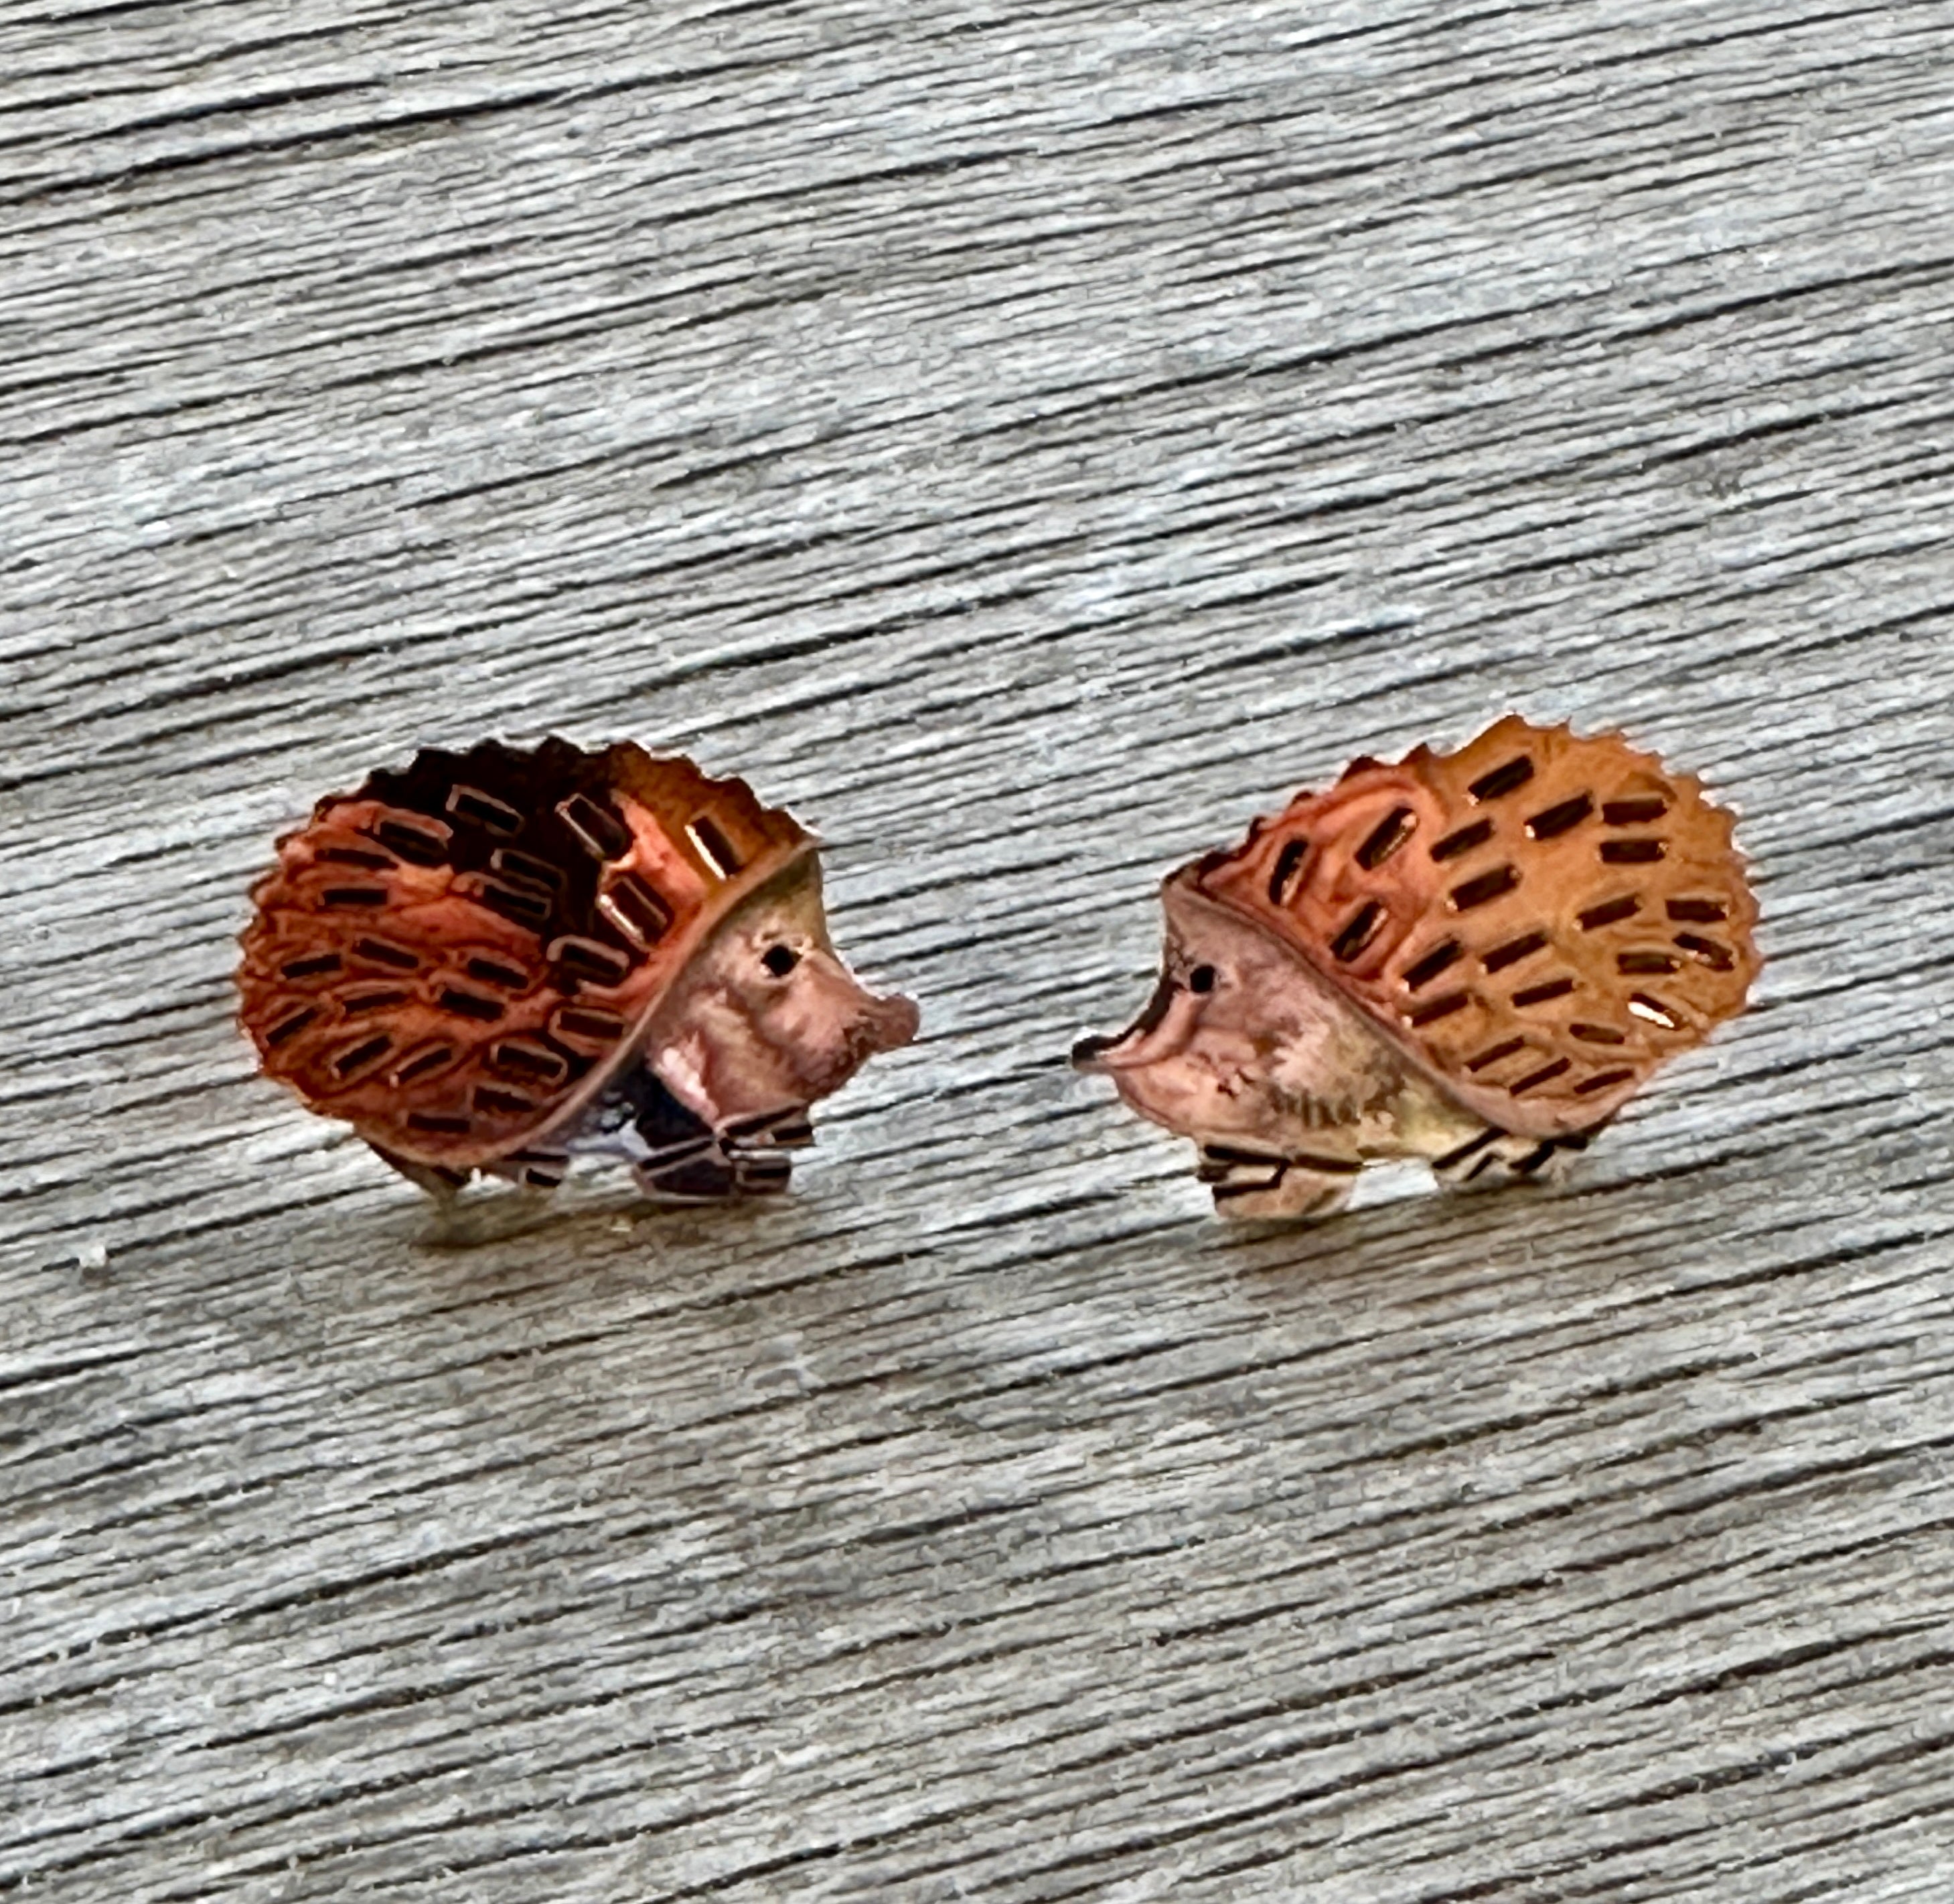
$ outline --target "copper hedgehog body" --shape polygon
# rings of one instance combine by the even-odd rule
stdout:
[[[1117,1037],[1085,1040],[1073,1052],[1079,1068],[1110,1076],[1135,1110],[1198,1143],[1218,1209],[1246,1215],[1324,1214],[1339,1206],[1368,1159],[1422,1157],[1448,1183],[1496,1181],[1547,1172],[1581,1148],[1658,1067],[1742,1009],[1760,963],[1751,937],[1757,912],[1726,811],[1707,801],[1698,783],[1611,733],[1586,739],[1506,717],[1455,754],[1419,747],[1394,766],[1359,760],[1328,792],[1299,795],[1281,815],[1255,822],[1246,842],[1184,866],[1164,883],[1168,946],[1159,987],[1140,1020]]]
[[[845,1081],[868,1056],[906,1043],[916,1028],[913,1005],[865,992],[831,947],[822,911],[815,840],[787,812],[762,806],[742,780],[711,779],[684,758],[655,758],[631,742],[589,751],[554,738],[529,751],[488,741],[461,754],[424,749],[404,770],[375,773],[357,792],[321,800],[308,823],[278,842],[277,865],[253,889],[256,913],[242,938],[241,1018],[268,1074],[293,1087],[311,1109],[346,1121],[395,1168],[438,1194],[481,1171],[550,1188],[578,1153],[627,1159],[649,1193],[691,1201],[783,1188],[791,1149],[812,1140],[807,1106]]]

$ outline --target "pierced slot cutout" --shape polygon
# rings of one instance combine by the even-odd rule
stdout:
[[[1640,899],[1635,896],[1623,896],[1583,911],[1579,916],[1579,922],[1583,930],[1595,930],[1634,916],[1640,909]]]
[[[1469,994],[1462,990],[1445,995],[1418,1008],[1409,1015],[1409,1021],[1412,1026],[1420,1028],[1449,1016],[1465,1007],[1469,1000]]]
[[[451,787],[445,801],[445,811],[495,832],[511,836],[520,830],[523,817],[516,808],[480,789],[458,783]]]
[[[1584,1096],[1594,1093],[1623,1082],[1634,1076],[1632,1068],[1620,1068],[1595,1074],[1574,1087],[1575,1094]]]
[[[1601,860],[1606,864],[1647,864],[1661,861],[1666,855],[1666,842],[1658,838],[1604,841],[1600,848]]]
[[[1481,803],[1503,797],[1518,789],[1534,778],[1535,767],[1531,758],[1522,755],[1487,773],[1469,785],[1469,792],[1474,801]]]
[[[1670,1030],[1679,1028],[1682,1021],[1669,1007],[1648,995],[1638,993],[1631,996],[1628,1008],[1632,1014],[1649,1022]]]
[[[1726,946],[1694,933],[1683,933],[1675,935],[1674,942],[1679,947],[1718,972],[1731,971],[1735,965],[1734,954]]]
[[[275,1046],[287,1042],[320,1018],[320,1009],[316,1006],[307,1006],[287,1016],[269,1030],[264,1037],[266,1046]]]
[[[518,993],[527,987],[529,975],[520,967],[479,955],[469,958],[464,968],[467,976],[479,981]]]
[[[342,845],[328,845],[318,848],[314,855],[316,861],[349,866],[369,871],[385,871],[394,870],[396,863],[390,855],[372,850]]]
[[[490,854],[489,870],[518,883],[538,886],[554,892],[561,892],[564,881],[561,870],[545,860],[511,848],[498,846]]]
[[[492,1066],[498,1071],[517,1078],[554,1085],[566,1077],[569,1067],[565,1058],[538,1040],[520,1038],[502,1040],[494,1047],[490,1060]]]
[[[1667,917],[1676,923],[1706,924],[1721,923],[1728,917],[1728,908],[1723,902],[1711,899],[1682,898],[1670,899],[1667,903]]]
[[[309,955],[287,961],[280,968],[281,977],[288,980],[321,976],[339,971],[343,965],[340,955],[335,952]]]
[[[636,874],[627,873],[618,878],[598,897],[598,910],[636,944],[647,949],[655,944],[671,926],[674,916],[672,909],[654,889]]]
[[[722,880],[729,878],[740,870],[743,862],[727,839],[708,815],[701,814],[687,824],[685,830],[695,848],[709,867]]]
[[[483,907],[517,924],[533,929],[548,923],[554,909],[551,896],[526,886],[516,886],[486,878],[482,881],[476,897]]]
[[[1575,981],[1572,977],[1563,975],[1522,990],[1513,996],[1512,1003],[1517,1008],[1528,1008],[1568,995],[1575,990]]]
[[[1402,806],[1394,808],[1374,829],[1358,849],[1356,857],[1358,864],[1367,870],[1374,870],[1395,854],[1411,836],[1417,827],[1417,817],[1411,808]]]
[[[354,956],[366,961],[403,971],[417,969],[420,962],[418,955],[410,949],[387,940],[367,935],[357,940],[352,949]]]
[[[378,1034],[337,1055],[331,1062],[335,1075],[343,1079],[371,1065],[392,1049],[393,1040],[386,1034]]]
[[[472,1094],[472,1104],[476,1111],[493,1115],[532,1115],[536,1108],[536,1102],[526,1094],[495,1086],[476,1086]]]
[[[1509,1094],[1516,1096],[1525,1093],[1563,1074],[1571,1068],[1571,1061],[1563,1057],[1554,1059],[1508,1087]]]
[[[630,961],[621,951],[599,942],[575,935],[564,935],[551,942],[545,954],[549,963],[558,966],[573,977],[608,987],[621,983],[630,971]]]
[[[553,1016],[551,1028],[554,1035],[581,1041],[605,1044],[614,1043],[625,1034],[626,1021],[617,1015],[587,1007],[567,1007],[559,1009]]]
[[[1605,1046],[1618,1046],[1626,1043],[1626,1034],[1617,1028],[1585,1021],[1577,1021],[1569,1027],[1571,1035],[1585,1042]]]
[[[388,1085],[397,1089],[448,1065],[457,1056],[454,1046],[437,1042],[419,1046],[405,1055],[389,1074]]]
[[[1547,946],[1549,936],[1544,931],[1535,930],[1509,940],[1484,954],[1481,961],[1487,972],[1496,972],[1528,957]]]
[[[1469,852],[1491,838],[1494,830],[1494,822],[1489,819],[1482,819],[1456,830],[1434,843],[1430,850],[1433,861],[1441,863]]]
[[[1466,1070],[1476,1074],[1525,1049],[1526,1042],[1523,1037],[1514,1037],[1507,1039],[1486,1049],[1466,1062]]]
[[[407,1121],[410,1128],[432,1134],[462,1135],[467,1134],[472,1127],[472,1120],[466,1115],[448,1115],[416,1111],[409,1113]]]
[[[530,1166],[522,1169],[520,1181],[523,1187],[532,1189],[549,1190],[559,1187],[564,1180],[563,1171]]]
[[[1668,811],[1669,801],[1660,795],[1654,795],[1611,801],[1604,804],[1603,816],[1605,823],[1615,827],[1645,824],[1662,818]]]
[[[1284,843],[1278,853],[1267,891],[1271,904],[1281,905],[1287,900],[1294,880],[1308,853],[1308,842],[1293,838]]]
[[[331,909],[347,909],[385,907],[388,896],[384,888],[341,886],[326,888],[321,895],[321,905]]]
[[[341,993],[339,996],[342,1015],[349,1018],[374,1011],[393,1008],[405,1002],[410,995],[407,990],[395,987]]]
[[[1346,924],[1332,943],[1330,948],[1333,957],[1340,963],[1347,963],[1358,956],[1375,936],[1384,917],[1384,908],[1378,901],[1368,901]]]
[[[1450,902],[1455,911],[1464,912],[1497,899],[1519,885],[1519,874],[1512,865],[1507,864],[1491,870],[1462,883],[1450,894]]]
[[[1591,814],[1594,805],[1591,795],[1583,792],[1532,816],[1525,823],[1525,830],[1530,837],[1540,841],[1553,839],[1572,830]]]
[[[1671,954],[1656,951],[1636,950],[1618,954],[1616,961],[1618,971],[1625,975],[1666,974],[1679,970],[1680,961]]]
[[[1463,947],[1457,939],[1447,939],[1424,954],[1403,973],[1403,983],[1408,990],[1416,991],[1456,963],[1463,953]]]
[[[391,813],[379,819],[370,829],[374,837],[401,859],[425,867],[438,866],[446,861],[452,832],[444,823],[431,818],[407,818]]]
[[[558,803],[555,812],[586,851],[595,858],[605,861],[621,857],[630,848],[632,837],[628,827],[611,808],[579,792]]]
[[[495,1022],[504,1015],[501,1002],[451,986],[444,989],[436,1002],[441,1009],[482,1022]]]

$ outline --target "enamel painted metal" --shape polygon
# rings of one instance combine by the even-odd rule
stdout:
[[[1140,1019],[1117,1037],[1085,1039],[1073,1054],[1079,1069],[1110,1077],[1134,1110],[1196,1142],[1219,1209],[1253,1216],[1326,1214],[1341,1205],[1366,1161],[1421,1157],[1447,1183],[1487,1183],[1555,1174],[1661,1065],[1742,1009],[1761,962],[1751,937],[1757,912],[1727,811],[1708,801],[1698,783],[1611,733],[1586,739],[1507,717],[1450,755],[1418,747],[1395,766],[1360,759],[1328,792],[1299,795],[1280,815],[1256,820],[1243,844],[1194,861],[1164,883],[1167,948],[1159,986]]]
[[[825,929],[815,840],[785,811],[763,807],[743,780],[711,779],[684,758],[655,758],[628,742],[589,751],[555,738],[527,751],[488,741],[460,754],[425,749],[404,770],[375,772],[357,791],[321,800],[308,823],[278,842],[277,864],[254,887],[255,917],[241,938],[240,1018],[268,1074],[291,1087],[313,1110],[347,1121],[388,1163],[438,1195],[480,1172],[551,1188],[580,1154],[627,1160],[646,1191],[664,1200],[702,1201],[784,1189],[792,1150],[812,1140],[808,1106],[846,1081],[868,1057],[907,1043],[918,1024],[913,1003],[864,990],[834,951]]]

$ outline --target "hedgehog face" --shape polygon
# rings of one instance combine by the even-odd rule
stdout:
[[[817,864],[808,855],[733,910],[693,957],[660,1008],[646,1051],[647,1061],[680,1101],[715,1129],[809,1103],[840,1088],[869,1058],[909,1043],[919,1023],[916,1004],[901,996],[877,996],[862,987],[836,952],[828,934]]]
[[[1327,992],[1296,956],[1271,936],[1206,899],[1181,874],[1162,889],[1167,930],[1161,972],[1152,997],[1135,1023],[1118,1035],[1082,1040],[1071,1055],[1076,1069],[1111,1078],[1124,1102],[1145,1118],[1200,1143],[1246,1143],[1286,1153],[1308,1147],[1311,1133],[1347,1118],[1350,1107],[1390,1095],[1398,1069],[1390,1052],[1347,1006]]]

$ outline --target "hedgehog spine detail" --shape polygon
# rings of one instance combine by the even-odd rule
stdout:
[[[1342,1203],[1367,1161],[1418,1157],[1451,1185],[1554,1178],[1659,1066],[1741,1010],[1760,963],[1751,936],[1757,913],[1726,812],[1704,798],[1699,783],[1610,733],[1586,739],[1508,716],[1450,755],[1419,747],[1394,766],[1360,760],[1327,792],[1299,795],[1281,814],[1255,822],[1245,842],[1183,866],[1163,884],[1168,951],[1155,1001],[1125,1034],[1083,1041],[1073,1054],[1079,1068],[1110,1076],[1131,1108],[1202,1145],[1201,1174],[1224,1212],[1256,1215],[1324,1215]]]

